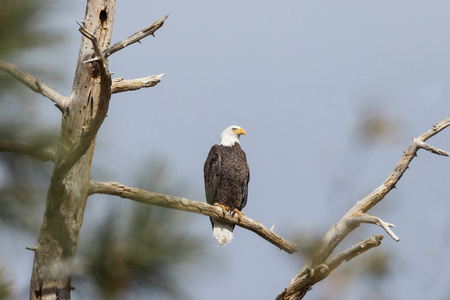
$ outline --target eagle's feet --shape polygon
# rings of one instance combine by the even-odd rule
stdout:
[[[234,210],[233,208],[232,215],[233,217],[236,212],[238,215],[238,221],[241,221],[241,218],[244,214],[236,208]]]
[[[216,202],[215,204],[214,202],[214,206],[218,206],[222,208],[223,216],[224,218],[225,216],[225,214],[228,210],[229,212],[229,207],[225,206],[226,205],[222,205]]]

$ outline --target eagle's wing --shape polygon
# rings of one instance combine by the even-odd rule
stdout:
[[[220,149],[218,145],[214,145],[211,149],[206,160],[204,167],[204,178],[206,198],[208,204],[213,205],[215,202],[216,195],[217,195],[220,177],[221,165],[221,154]]]
[[[249,167],[247,162],[245,153],[243,152],[245,162],[246,166],[246,171],[247,175],[244,181],[244,189],[242,201],[240,206],[239,210],[241,210],[245,207],[247,203],[248,193],[248,185],[250,177]]]

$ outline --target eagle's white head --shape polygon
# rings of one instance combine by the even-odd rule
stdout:
[[[239,138],[242,133],[245,137],[246,133],[245,130],[239,126],[234,125],[225,129],[222,133],[220,137],[220,144],[224,146],[228,146],[228,147],[232,146],[236,143],[239,143]]]

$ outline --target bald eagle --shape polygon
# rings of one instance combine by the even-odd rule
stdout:
[[[249,175],[249,169],[245,154],[240,146],[239,137],[246,134],[245,130],[238,126],[230,126],[223,131],[220,137],[220,145],[213,145],[204,164],[204,177],[206,198],[208,204],[221,206],[224,212],[243,214],[241,212],[247,202]],[[210,218],[213,229],[213,233],[221,246],[232,240],[235,225],[224,222],[215,218]]]

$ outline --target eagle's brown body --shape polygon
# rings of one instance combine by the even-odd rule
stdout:
[[[236,209],[241,210],[246,205],[248,192],[249,173],[249,169],[245,153],[237,142],[235,145],[229,147],[220,145],[214,145],[211,149],[205,163],[204,170],[205,187],[207,202],[212,205],[216,203],[229,207],[230,210]]]

